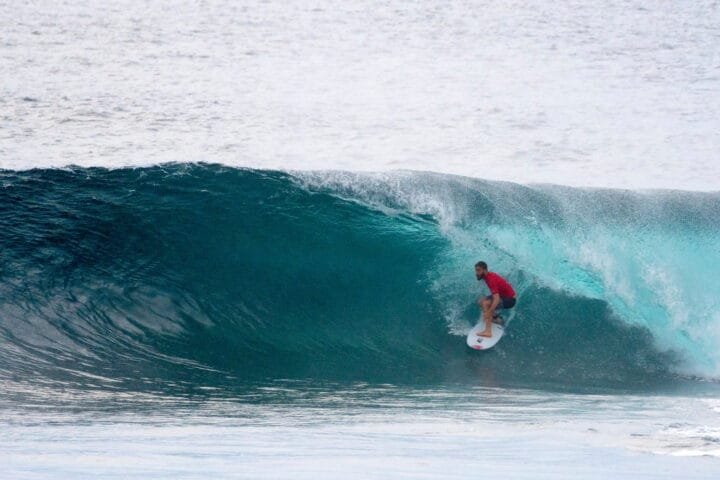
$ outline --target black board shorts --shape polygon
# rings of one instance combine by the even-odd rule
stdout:
[[[504,297],[506,298],[501,297],[501,300],[497,308],[506,309],[510,309],[514,307],[516,303],[516,298],[514,297]],[[492,301],[493,297],[492,295],[488,295],[485,299]]]

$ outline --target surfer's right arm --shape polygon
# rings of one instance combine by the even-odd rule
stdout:
[[[500,302],[500,297],[499,293],[493,293],[492,296],[492,302],[490,306],[490,311],[494,311],[499,304]]]

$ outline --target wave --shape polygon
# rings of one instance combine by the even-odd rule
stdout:
[[[614,191],[521,185],[422,172],[361,173],[260,171],[203,164],[175,164],[133,169],[78,168],[0,173],[0,259],[0,378],[140,387],[160,380],[193,384],[232,384],[265,379],[303,379],[425,383],[440,382],[510,383],[631,387],[687,377],[713,381],[720,376],[720,308],[720,283],[713,278],[720,269],[720,195],[711,193]],[[477,315],[474,299],[482,293],[471,266],[482,258],[516,284],[520,299],[508,336],[492,352],[470,352],[462,339]]]

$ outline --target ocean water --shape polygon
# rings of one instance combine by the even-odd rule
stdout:
[[[169,1],[62,2],[0,1],[1,114],[0,167],[13,168],[68,165],[101,166],[148,165],[171,161],[206,161],[257,168],[370,170],[427,170],[499,180],[584,186],[718,190],[720,137],[716,112],[720,110],[717,28],[720,12],[715,1],[677,2],[609,1],[605,2],[477,1],[445,2],[329,1],[311,5],[300,1],[205,1],[182,5]]]
[[[537,2],[390,3],[386,2],[200,2],[188,6],[169,2],[59,3],[0,3],[0,478],[466,478],[485,474],[524,478],[717,478],[720,473],[720,206],[718,34],[719,8],[715,3],[570,2],[554,5]],[[473,264],[482,258],[511,281],[520,297],[505,338],[491,352],[470,351],[463,338],[477,318],[476,298],[486,292],[474,277]]]

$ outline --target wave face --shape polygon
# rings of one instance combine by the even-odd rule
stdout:
[[[232,384],[268,379],[304,379],[423,383],[468,381],[489,384],[509,383],[630,387],[685,377],[714,380],[720,377],[720,281],[720,196],[716,194],[587,190],[548,186],[531,187],[419,172],[376,174],[258,171],[203,165],[168,165],[138,169],[83,169],[0,172],[0,257],[0,376],[7,379],[141,387],[161,380],[205,385]],[[478,314],[473,301],[483,292],[474,278],[473,264],[482,258],[512,281],[521,296],[507,337],[491,353],[467,350],[462,337]]]

